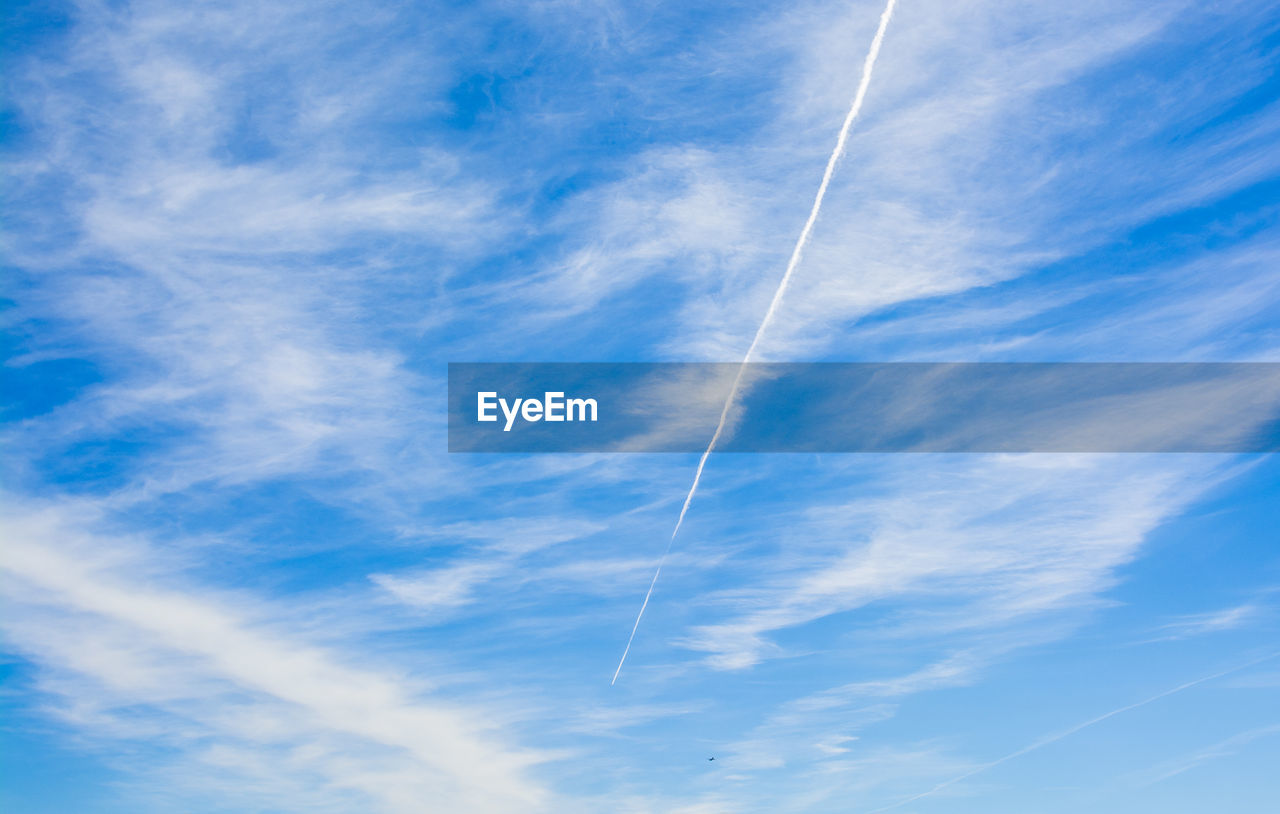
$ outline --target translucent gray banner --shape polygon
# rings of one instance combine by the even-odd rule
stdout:
[[[717,450],[727,452],[1271,452],[1280,450],[1280,363],[759,363],[748,365]],[[449,451],[454,452],[701,452],[707,447],[740,366],[735,363],[453,363],[449,365]]]

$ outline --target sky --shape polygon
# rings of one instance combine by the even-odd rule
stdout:
[[[1280,462],[1265,454],[712,454],[616,684],[612,674],[692,480],[698,454],[468,454],[447,452],[446,383],[448,362],[737,362],[751,344],[806,220],[884,8],[880,1],[697,4],[584,2],[466,3],[14,2],[3,10],[3,486],[0,501],[0,809],[17,814],[152,812],[900,812],[904,814],[1263,811],[1280,793],[1280,548],[1275,528]],[[1280,9],[1257,2],[900,0],[805,252],[752,357],[764,361],[1110,362],[1280,361]]]

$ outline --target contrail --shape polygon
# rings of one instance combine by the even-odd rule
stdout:
[[[765,314],[743,358],[724,405],[711,441],[699,460],[692,484],[685,498],[673,531],[656,570],[611,683],[615,683],[625,661],[639,624],[664,564],[698,487],[706,462],[721,436],[728,416],[739,392],[745,370],[766,330],[772,321],[810,237],[836,166],[845,151],[849,131],[863,104],[878,55],[897,0],[888,0],[880,18],[878,27],[864,62],[862,75],[852,103],[840,130],[836,145],[830,156],[808,218],[799,236],[782,277]]]
[[[947,787],[972,777],[1006,762],[1051,744],[1119,714],[1144,706],[1195,686],[1247,668],[1280,656],[1280,651],[1268,655],[1214,674],[1195,679],[1140,701],[1113,710],[1057,733],[1042,738],[1018,750],[937,785],[928,790],[884,807],[873,810],[867,814],[876,814],[894,809],[931,795]]]

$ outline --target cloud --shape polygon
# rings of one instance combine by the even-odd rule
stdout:
[[[499,565],[487,563],[466,563],[415,575],[411,578],[386,574],[373,574],[370,579],[398,600],[417,608],[428,610],[440,609],[447,610],[476,601],[474,590],[477,585],[493,578],[502,569]]]
[[[785,552],[745,598],[725,597],[727,620],[694,628],[681,645],[708,654],[708,664],[723,669],[744,669],[779,651],[766,639],[769,633],[805,625],[823,617],[904,601],[912,610],[889,629],[904,634],[959,635],[967,631],[992,629],[1095,603],[1099,592],[1112,584],[1112,570],[1132,559],[1148,532],[1202,488],[1191,484],[1213,470],[1184,457],[1185,470],[1151,460],[1130,462],[1114,456],[1023,456],[979,457],[890,467],[888,478],[913,485],[886,498],[869,498],[809,508],[807,517],[790,517],[785,535],[809,538],[809,545],[828,552],[819,567],[788,574]]]
[[[1280,732],[1280,724],[1249,729],[1175,760],[1168,761],[1152,769],[1143,783],[1144,786],[1154,785],[1191,770],[1209,761],[1232,757],[1237,754],[1241,748],[1254,741]]]
[[[25,610],[6,625],[10,637],[62,678],[45,689],[57,696],[60,682],[69,692],[69,718],[93,731],[97,718],[107,722],[114,736],[161,737],[200,756],[199,742],[214,736],[213,760],[223,769],[258,763],[274,752],[284,753],[305,773],[323,776],[328,787],[359,792],[382,811],[417,811],[424,792],[445,808],[482,811],[529,810],[547,802],[546,791],[526,777],[529,767],[549,756],[507,745],[483,718],[458,706],[425,699],[421,690],[373,667],[351,665],[352,654],[340,655],[292,638],[218,598],[155,585],[157,574],[140,580],[131,575],[145,559],[145,549],[125,554],[130,546],[77,529],[54,515],[12,512],[3,565]],[[185,723],[173,730],[163,725],[170,715]],[[254,615],[266,618],[271,608],[263,606]],[[131,733],[133,719],[143,724]]]
[[[444,360],[738,359],[766,307],[853,89],[881,1],[711,12],[675,5],[638,9],[591,3],[489,4],[475,9],[339,4],[81,3],[12,59],[17,136],[7,153],[14,368],[77,359],[93,372],[3,431],[12,484],[4,632],[25,676],[10,698],[110,764],[129,808],[420,812],[424,799],[446,810],[833,810],[845,794],[899,795],[975,766],[896,723],[939,690],[979,693],[995,665],[1075,633],[1141,563],[1145,539],[1212,487],[1245,470],[1218,459],[1115,457],[712,458],[681,556],[671,559],[622,695],[604,695],[618,639],[664,541],[688,460],[647,456],[452,457],[444,452]],[[1233,108],[1269,76],[1263,7],[1085,3],[1039,10],[999,0],[902,6],[860,123],[765,353],[775,359],[1236,359],[1274,356],[1274,245],[1249,186],[1274,173],[1274,110]],[[724,771],[694,770],[673,744],[716,745]],[[1241,624],[1250,617],[1187,617],[1187,629]]]
[[[1261,609],[1254,604],[1244,604],[1215,611],[1185,616],[1178,620],[1161,626],[1164,634],[1153,641],[1170,641],[1195,636],[1235,629],[1256,619]]]

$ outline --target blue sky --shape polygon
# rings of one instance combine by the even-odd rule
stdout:
[[[697,455],[451,455],[446,452],[445,379],[448,361],[734,361],[743,357],[784,269],[858,81],[882,4],[878,3],[11,3],[5,12],[4,492],[0,807],[12,812],[526,812],[1258,812],[1276,798],[1280,740],[1280,560],[1274,523],[1280,464],[1268,455],[713,455],[617,685],[608,682],[691,479]],[[1279,361],[1280,12],[1264,3],[901,1],[805,256],[756,357],[774,361]]]

